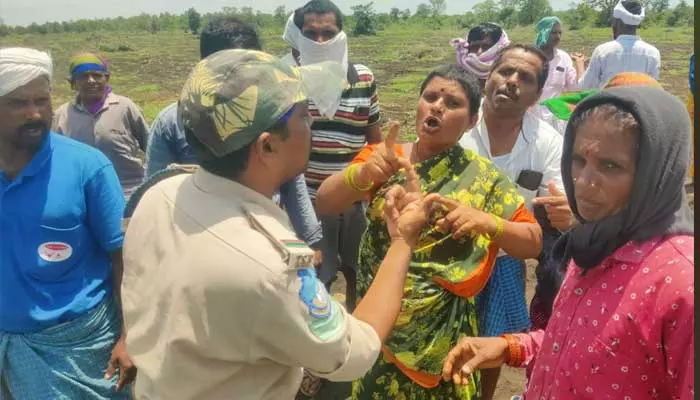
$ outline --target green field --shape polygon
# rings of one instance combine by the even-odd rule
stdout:
[[[198,37],[181,31],[166,31],[154,34],[143,32],[128,34],[100,32],[77,34],[58,34],[11,36],[0,38],[0,46],[27,46],[50,51],[55,62],[54,104],[58,106],[70,98],[72,92],[66,80],[69,57],[77,51],[100,51],[111,61],[113,68],[111,82],[115,92],[130,97],[142,107],[147,120],[152,121],[161,109],[175,100],[191,68],[198,60]],[[412,26],[394,25],[375,36],[349,38],[351,60],[369,66],[375,73],[379,87],[384,120],[395,119],[402,123],[403,134],[411,135],[413,130],[415,101],[419,84],[428,71],[440,64],[455,61],[454,52],[449,43],[451,38],[464,36],[464,31],[454,28],[431,29]],[[659,48],[662,55],[662,84],[673,94],[684,97],[687,92],[688,58],[693,49],[694,28],[651,28],[641,31],[642,37]],[[566,51],[590,54],[595,46],[611,38],[611,29],[586,29],[565,32],[561,47]],[[280,31],[263,32],[263,44],[266,51],[276,55],[283,55],[287,50]],[[516,28],[508,31],[511,41],[534,42],[535,33],[531,28]]]

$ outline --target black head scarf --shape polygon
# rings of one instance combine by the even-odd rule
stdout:
[[[568,125],[564,138],[561,169],[564,187],[573,212],[580,223],[560,238],[554,246],[553,257],[564,269],[571,258],[584,272],[601,264],[604,260],[629,241],[643,242],[660,235],[694,234],[693,214],[688,204],[684,187],[690,156],[690,122],[688,114],[680,100],[660,88],[638,86],[634,87],[616,87],[603,90],[579,103],[572,115],[572,120],[587,110],[603,104],[611,104],[631,113],[639,124],[638,148],[636,173],[628,204],[618,213],[598,221],[586,222],[578,212],[574,194],[574,187],[571,171],[573,146],[576,133],[572,125]]]

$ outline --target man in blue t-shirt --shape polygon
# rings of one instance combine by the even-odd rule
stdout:
[[[131,399],[129,385],[137,373],[127,354],[122,333],[118,291],[122,274],[121,254],[123,238],[120,224],[125,201],[114,167],[101,152],[71,139],[50,132],[52,116],[51,97],[52,60],[48,54],[28,48],[0,48],[0,235],[0,398],[29,399]]]

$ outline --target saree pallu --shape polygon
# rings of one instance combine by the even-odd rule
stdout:
[[[70,400],[85,399],[96,400],[119,399],[131,399],[131,386],[126,386],[120,392],[116,392],[117,377],[105,381],[104,376],[113,348],[121,333],[120,321],[114,301],[110,296],[87,314],[70,321],[33,333],[15,334],[0,332],[0,399],[5,400]]]
[[[353,384],[353,399],[403,399],[475,399],[480,397],[480,377],[475,373],[468,386],[458,388],[452,383],[442,382],[440,377],[444,358],[462,336],[478,336],[475,296],[484,287],[493,267],[498,249],[486,236],[467,237],[457,241],[448,233],[439,233],[430,222],[421,234],[409,265],[401,308],[393,332],[383,347],[383,355],[367,375]],[[439,193],[448,198],[509,220],[526,211],[523,197],[519,194],[514,183],[491,162],[456,145],[439,155],[414,166],[424,193]],[[383,217],[384,197],[391,185],[405,183],[405,175],[400,172],[383,185],[371,199],[367,214],[368,226],[361,242],[358,271],[358,295],[362,296],[366,293],[391,242]]]

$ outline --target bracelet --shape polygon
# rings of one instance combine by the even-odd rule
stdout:
[[[370,182],[365,186],[359,186],[355,180],[356,176],[356,171],[359,165],[360,164],[350,164],[346,169],[344,175],[344,183],[352,189],[359,192],[366,192],[372,189],[374,182]]]
[[[515,335],[505,334],[500,336],[507,341],[508,345],[508,349],[506,355],[506,365],[513,367],[521,367],[525,360],[524,353],[522,346],[520,342]]]
[[[494,219],[496,222],[496,232],[488,238],[492,241],[496,240],[502,235],[504,227],[503,224],[503,219],[493,214],[490,214]]]

